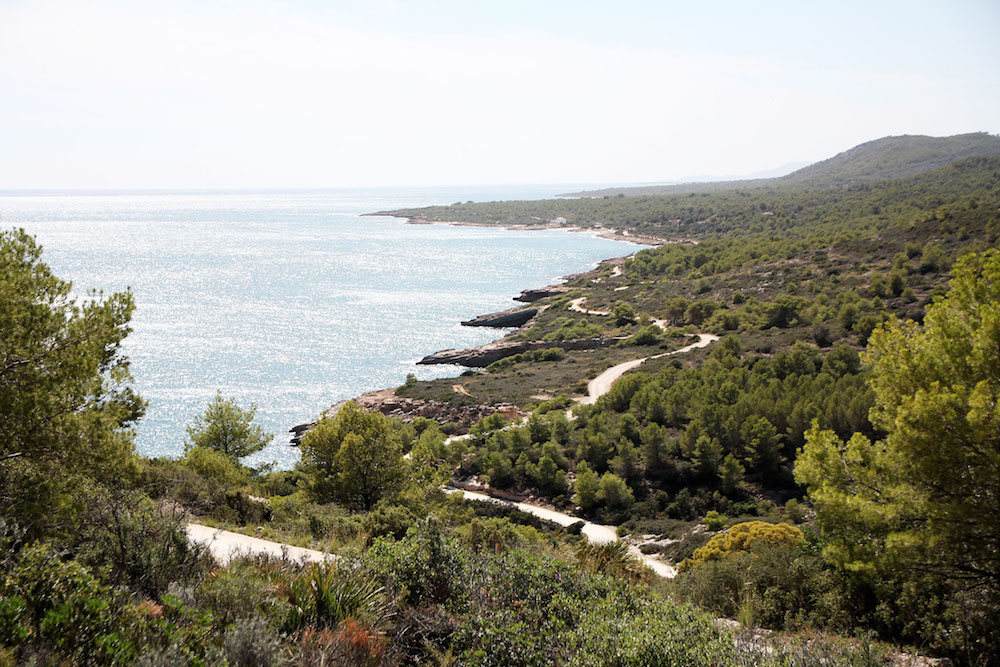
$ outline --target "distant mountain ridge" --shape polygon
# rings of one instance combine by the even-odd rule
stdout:
[[[827,159],[807,166],[782,177],[667,185],[612,188],[566,194],[561,196],[592,197],[625,195],[630,196],[713,191],[766,186],[775,187],[790,185],[823,188],[848,186],[857,183],[891,180],[914,175],[969,157],[981,155],[1000,155],[1000,137],[984,132],[977,132],[946,137],[935,137],[920,135],[889,136],[861,144]]]

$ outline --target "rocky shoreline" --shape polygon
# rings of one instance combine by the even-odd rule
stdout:
[[[508,419],[528,416],[519,407],[509,403],[479,404],[459,406],[440,401],[414,399],[397,396],[394,387],[365,393],[354,398],[338,402],[322,413],[318,419],[294,426],[290,429],[292,446],[298,446],[303,436],[321,419],[333,416],[348,402],[352,401],[364,408],[408,422],[421,417],[431,419],[441,424],[454,423],[459,431],[465,432],[480,419],[498,412]],[[559,347],[566,350],[586,350],[607,347],[619,342],[620,338],[606,337],[557,341],[508,341],[506,336],[487,344],[461,350],[448,349],[435,352],[419,360],[417,365],[450,364],[482,369],[498,360],[527,351]],[[475,326],[519,329],[528,326],[547,306],[516,306],[509,309],[484,314],[462,322],[463,326]],[[659,245],[678,241],[630,235],[626,232],[620,234],[612,230],[588,230],[555,223],[544,223],[538,225],[520,226],[516,229],[563,229],[569,231],[592,231],[605,238],[645,245]],[[525,290],[512,300],[530,304],[548,297],[565,293],[573,289],[563,283]],[[445,224],[463,226],[494,226],[475,223],[449,222],[429,222],[423,219],[407,217],[408,224]],[[598,268],[610,263],[617,266],[628,257],[615,257],[601,261]],[[571,280],[598,270],[593,270],[566,276],[562,280]]]
[[[418,418],[430,419],[441,424],[454,423],[459,430],[465,431],[482,418],[499,412],[507,419],[521,418],[528,415],[515,405],[508,403],[478,404],[459,406],[439,401],[416,399],[398,396],[393,388],[364,393],[356,398],[340,401],[332,406],[322,414],[318,420],[295,426],[289,432],[293,434],[291,441],[293,445],[299,445],[303,436],[316,425],[319,419],[333,417],[347,402],[354,402],[366,410],[379,412],[387,416],[399,419],[407,424]]]
[[[484,368],[501,359],[528,351],[558,347],[567,350],[587,350],[608,347],[623,339],[615,337],[594,338],[548,341],[497,341],[484,345],[460,350],[450,349],[442,350],[426,356],[416,363],[420,365],[449,364],[477,368]]]
[[[484,314],[472,319],[460,322],[463,326],[478,327],[509,328],[518,328],[526,325],[537,316],[545,307],[538,307],[526,308],[516,307],[510,309]]]

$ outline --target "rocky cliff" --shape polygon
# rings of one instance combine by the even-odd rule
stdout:
[[[464,326],[476,327],[474,326],[501,328],[521,327],[527,323],[544,309],[538,307],[522,308],[516,307],[511,309],[485,314],[469,320],[460,323]]]
[[[552,285],[542,288],[525,290],[513,300],[527,303],[531,303],[547,297],[559,295],[569,291],[574,288],[564,285]]]
[[[509,356],[532,350],[560,347],[566,350],[581,350],[607,347],[621,340],[620,338],[604,337],[596,338],[555,341],[499,341],[476,347],[461,350],[447,349],[426,356],[417,363],[421,365],[446,364],[453,364],[476,368],[483,368],[494,362]]]

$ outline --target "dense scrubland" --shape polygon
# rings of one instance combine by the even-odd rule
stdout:
[[[349,404],[303,437],[301,463],[292,471],[249,468],[241,462],[268,442],[248,407],[218,395],[191,427],[182,459],[147,459],[134,455],[131,430],[146,405],[129,387],[128,363],[120,352],[134,305],[128,293],[77,300],[44,263],[38,245],[21,231],[0,234],[0,664],[500,664],[737,665],[885,664],[898,648],[948,656],[961,664],[997,664],[1000,608],[1000,412],[1000,157],[953,157],[969,143],[968,135],[921,171],[891,180],[843,175],[850,184],[820,182],[650,196],[454,205],[395,214],[495,224],[531,224],[553,219],[691,241],[662,245],[569,281],[572,291],[538,302],[547,307],[513,337],[556,341],[589,336],[617,336],[617,345],[599,350],[523,354],[456,378],[427,382],[409,379],[396,393],[454,403],[512,401],[531,414],[523,424],[487,416],[463,439],[445,439],[456,427],[419,417],[405,423]],[[190,520],[338,554],[335,561],[310,565],[258,555],[220,565],[183,534]],[[622,542],[594,546],[578,533],[506,507],[464,500],[440,488],[457,477],[617,527]],[[705,349],[647,360],[592,405],[575,404],[588,380],[615,363],[678,349],[696,331],[722,338]],[[629,555],[627,543],[679,565],[678,578],[661,581]]]

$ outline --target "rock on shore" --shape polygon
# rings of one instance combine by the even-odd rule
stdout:
[[[531,303],[547,297],[559,295],[569,291],[574,288],[564,285],[552,285],[542,288],[525,290],[513,300],[527,303]]]
[[[462,350],[448,349],[436,352],[421,359],[418,365],[453,364],[476,368],[481,368],[506,357],[532,350],[560,347],[566,350],[582,350],[608,347],[622,339],[614,337],[603,337],[601,338],[575,339],[559,341],[500,341]]]
[[[501,328],[507,328],[520,327],[524,325],[537,315],[543,308],[538,307],[522,308],[516,307],[506,310],[484,314],[470,320],[460,322],[464,326],[476,327],[474,326]]]

